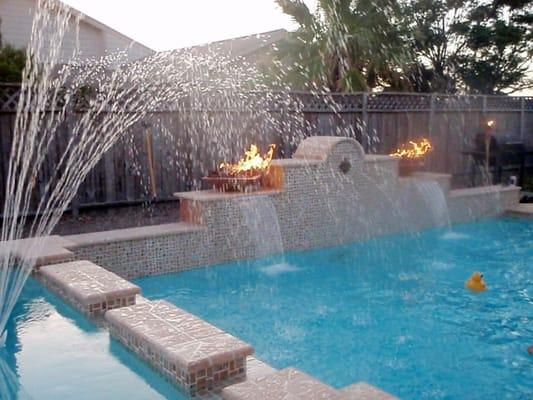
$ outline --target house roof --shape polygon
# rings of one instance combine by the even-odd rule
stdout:
[[[251,55],[259,51],[267,49],[287,36],[288,31],[284,29],[276,30],[224,40],[212,42],[201,45],[189,47],[187,49],[201,52],[206,51],[215,51],[226,55],[231,58],[246,57]]]
[[[83,21],[88,24],[93,26],[98,29],[108,31],[121,38],[127,41],[135,43],[138,46],[143,48],[149,52],[155,53],[155,50],[135,40],[128,36],[105,24],[87,15],[73,7],[59,0],[57,0],[61,3],[71,11],[72,15],[78,17]]]

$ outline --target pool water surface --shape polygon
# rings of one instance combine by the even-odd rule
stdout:
[[[405,399],[533,399],[533,358],[526,350],[533,343],[533,221],[502,218],[455,226],[453,230],[437,229],[413,235],[390,236],[333,248],[288,253],[259,260],[240,262],[136,280],[147,298],[165,299],[205,319],[254,346],[257,357],[277,368],[296,367],[338,388],[363,380]],[[465,289],[464,283],[473,271],[482,271],[489,288],[486,292],[474,294]]]
[[[116,341],[111,339],[107,330],[99,327],[45,288],[31,277],[27,282],[8,324],[6,344],[5,348],[0,348],[0,400],[23,399],[46,400],[73,399],[80,400],[89,399],[127,399],[131,400],[186,399],[170,384]]]

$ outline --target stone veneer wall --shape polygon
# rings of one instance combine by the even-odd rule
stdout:
[[[493,187],[449,191],[450,176],[440,174],[420,174],[407,178],[398,178],[398,159],[386,156],[365,156],[361,146],[352,139],[336,137],[312,137],[301,144],[293,159],[274,161],[271,170],[271,190],[247,194],[230,194],[207,191],[180,193],[182,222],[196,228],[188,230],[182,227],[175,232],[121,240],[120,235],[111,241],[98,243],[79,243],[69,248],[80,259],[88,259],[126,278],[158,274],[229,261],[264,256],[263,247],[257,245],[241,211],[241,202],[256,202],[258,208],[270,200],[274,206],[278,217],[284,250],[292,250],[331,246],[367,238],[401,232],[413,232],[447,223],[433,207],[439,194],[448,205],[451,221],[457,223],[499,214],[518,203],[519,189],[512,187]]]
[[[89,260],[109,270],[126,279],[133,279],[139,277],[168,273],[203,265],[208,265],[210,261],[205,250],[207,236],[205,232],[197,231],[185,232],[181,231],[160,236],[123,240],[114,240],[107,243],[83,244],[70,247],[79,260]]]

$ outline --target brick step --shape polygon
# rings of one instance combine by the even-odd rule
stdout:
[[[139,287],[109,271],[89,261],[76,261],[43,266],[39,269],[38,277],[45,285],[58,294],[85,314],[91,316],[102,314],[108,310],[135,304],[136,300],[136,295],[140,293]]]
[[[232,380],[243,378],[246,374],[246,358],[255,351],[252,347],[199,318],[165,301],[148,301],[132,306],[110,311],[105,314],[111,334],[187,393],[192,395],[200,391],[209,390],[226,385]]]
[[[254,380],[250,380],[227,387],[221,391],[221,395],[224,400],[285,400],[289,399],[294,400],[347,400],[346,395],[294,368],[287,368],[274,373]]]
[[[365,382],[360,382],[349,386],[340,390],[335,389],[308,375],[294,368],[289,368],[260,377],[256,379],[249,379],[244,382],[229,386],[223,389],[220,394],[223,400],[320,400],[398,400],[397,398]]]

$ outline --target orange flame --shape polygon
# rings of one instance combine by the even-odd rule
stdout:
[[[228,163],[220,163],[219,170],[228,175],[249,174],[257,172],[268,172],[274,153],[276,146],[273,144],[269,145],[268,152],[262,156],[257,145],[252,144],[249,150],[245,151],[245,157],[234,164]]]
[[[418,158],[422,157],[426,154],[432,149],[432,144],[425,138],[419,143],[412,141],[409,142],[409,145],[411,146],[405,145],[397,149],[395,153],[391,153],[390,156],[398,157],[403,158]]]
[[[495,121],[494,120],[491,120],[487,121],[487,126],[490,128],[494,127],[495,123]]]

